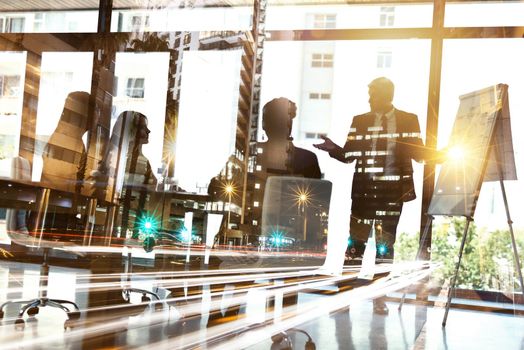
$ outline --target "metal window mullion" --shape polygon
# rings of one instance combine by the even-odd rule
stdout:
[[[433,28],[433,36],[431,40],[430,69],[430,73],[428,91],[428,104],[426,124],[426,147],[430,149],[436,149],[438,132],[438,120],[440,97],[440,89],[442,66],[443,32],[443,28],[445,12],[445,0],[436,0],[434,4]],[[430,225],[428,233],[423,241],[418,242],[422,246],[420,259],[430,259],[431,255],[429,248],[431,247],[432,233],[431,220],[426,215],[433,194],[435,178],[435,162],[427,162],[424,167],[423,186],[421,211],[420,220],[420,232],[422,233],[426,225]]]

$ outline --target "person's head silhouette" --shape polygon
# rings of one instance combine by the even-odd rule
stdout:
[[[370,107],[372,112],[383,113],[389,112],[392,108],[392,102],[394,94],[394,85],[392,81],[385,77],[380,77],[375,79],[368,85],[369,101]]]
[[[69,93],[64,103],[64,107],[57,125],[57,130],[64,131],[71,135],[72,134],[76,135],[85,133],[88,129],[88,118],[89,98],[90,94],[86,92],[77,91]]]
[[[134,111],[125,111],[119,114],[112,129],[110,140],[104,156],[100,162],[97,170],[92,175],[96,183],[95,187],[99,197],[104,198],[109,201],[113,201],[114,199],[111,188],[116,186],[117,194],[121,190],[126,172],[134,173],[138,171],[137,166],[138,159],[141,158],[146,165],[144,172],[147,172],[149,168],[149,161],[142,154],[142,145],[149,143],[149,137],[150,131],[147,125],[148,121],[147,117],[142,113]],[[125,165],[130,161],[130,167]],[[102,194],[107,191],[108,195]]]
[[[263,111],[262,127],[270,141],[273,139],[288,139],[291,134],[292,126],[292,121],[296,114],[296,107],[295,103],[284,97],[280,97],[272,100],[265,104]]]
[[[55,129],[49,138],[43,149],[42,158],[43,163],[41,181],[42,185],[51,188],[69,192],[81,192],[86,172],[89,173],[86,149],[82,138],[88,130],[90,126],[89,119],[89,101],[90,97],[89,93],[77,91],[68,94],[59,120]]]
[[[134,111],[123,111],[118,117],[114,125],[111,137],[111,146],[120,148],[124,147],[124,151],[128,147],[133,146],[138,147],[149,142],[149,137],[150,131],[148,127],[148,119],[144,114]]]

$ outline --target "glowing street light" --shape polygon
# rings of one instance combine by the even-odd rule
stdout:
[[[155,235],[158,231],[160,224],[159,220],[153,215],[148,213],[144,215],[139,218],[139,227],[142,232],[147,235]]]
[[[147,213],[139,218],[138,224],[140,230],[144,236],[143,247],[146,252],[151,252],[156,244],[156,238],[160,224],[159,220],[152,214]]]
[[[303,193],[304,194],[300,194],[299,199],[299,200],[301,203],[305,203],[306,202],[308,197],[307,196],[307,195]]]
[[[303,223],[303,241],[305,242],[307,238],[307,223],[306,206],[309,202],[309,191],[305,190],[307,191],[300,191],[297,193],[298,197],[297,199],[299,214],[300,212],[300,208],[302,205]]]
[[[380,256],[383,256],[388,252],[388,248],[386,244],[384,243],[379,243],[377,247],[377,251]]]
[[[277,251],[279,251],[279,248],[283,245],[284,241],[284,237],[283,233],[279,231],[276,231],[272,233],[270,239],[271,243],[277,248]]]

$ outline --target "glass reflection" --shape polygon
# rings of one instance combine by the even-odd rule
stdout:
[[[498,83],[508,84],[509,110],[511,117],[511,127],[513,131],[513,143],[517,176],[523,172],[522,153],[522,139],[515,135],[523,128],[522,121],[518,116],[524,112],[518,96],[524,89],[524,85],[520,77],[524,72],[520,62],[524,56],[524,44],[521,39],[507,39],[485,39],[481,41],[464,39],[444,41],[444,48],[439,121],[439,147],[448,142],[460,103],[459,96]],[[484,182],[481,188],[475,214],[475,223],[471,227],[467,244],[470,248],[463,257],[463,262],[459,271],[458,284],[477,290],[495,290],[513,293],[518,291],[518,275],[515,267],[506,215],[499,182]],[[433,261],[447,261],[447,249],[456,249],[460,235],[464,228],[464,220],[443,218],[439,218],[433,229]],[[520,194],[524,190],[522,181],[505,181],[508,203],[515,231],[521,231],[524,217],[519,209]],[[452,274],[452,264],[445,264],[442,270],[434,275],[436,285]],[[521,260],[524,247],[522,238],[517,233],[516,238],[518,250]],[[481,266],[479,271],[473,266]]]
[[[454,1],[446,2],[445,9],[445,14],[444,25],[448,27],[475,27],[520,26],[524,25],[524,18],[522,14],[524,10],[524,2],[520,0],[504,0],[500,1],[474,1],[465,3],[460,1]]]
[[[339,29],[382,28],[415,28],[432,27],[433,3],[428,1],[421,1],[415,4],[404,4],[393,1],[384,1],[380,4],[356,3],[335,2],[325,3],[321,1],[314,2],[304,1],[273,1],[269,0],[267,8],[267,18],[266,29],[271,30],[293,30],[316,29],[322,30]]]
[[[236,3],[228,1],[197,1],[175,0],[158,2],[144,1],[134,1],[131,7],[127,0],[118,0],[113,2],[113,19],[111,27],[111,32],[137,32],[160,31],[229,31],[251,30],[251,16],[253,8],[253,1],[244,1]]]
[[[3,2],[0,5],[0,32],[9,33],[58,33],[77,32],[81,33],[96,32],[98,20],[98,9],[99,1],[82,0],[73,2],[63,1],[57,2],[46,0],[48,1],[28,2]]]
[[[25,79],[25,67],[27,56],[27,52],[0,52],[0,122],[2,126],[0,129],[0,178],[12,178],[12,158],[19,154],[20,132],[22,120],[23,98],[23,90]]]
[[[40,181],[43,186],[62,190],[67,192],[80,194],[86,174],[90,174],[90,169],[86,168],[87,158],[86,149],[82,139],[88,128],[88,116],[89,94],[85,92],[72,92],[67,97],[65,101],[64,107],[57,125],[44,147],[42,155],[43,163],[42,175]]]
[[[251,28],[252,3],[164,1],[160,2],[114,1],[111,33],[60,35],[3,35],[8,50],[30,50],[26,52],[4,52],[0,54],[1,79],[0,182],[0,211],[0,232],[29,234],[39,228],[44,238],[89,246],[74,249],[95,252],[92,256],[77,258],[73,263],[87,263],[92,269],[88,282],[99,282],[97,273],[117,273],[116,288],[89,293],[89,307],[125,305],[140,300],[140,293],[124,300],[120,289],[130,280],[134,288],[158,292],[157,285],[170,289],[177,311],[200,303],[209,310],[208,302],[197,299],[203,294],[220,303],[220,312],[207,318],[210,326],[228,320],[243,320],[238,315],[245,311],[250,323],[262,322],[268,317],[285,318],[285,309],[276,304],[297,302],[296,292],[269,294],[262,288],[288,284],[288,277],[270,282],[261,279],[231,283],[225,278],[201,285],[185,279],[191,270],[216,268],[222,277],[229,268],[319,265],[322,258],[334,259],[333,251],[326,252],[326,240],[343,251],[347,248],[352,168],[339,166],[311,147],[326,135],[340,142],[346,137],[351,116],[368,110],[365,86],[376,76],[389,76],[398,84],[395,105],[418,114],[425,130],[431,40],[383,40],[267,42],[264,51],[264,70],[261,96],[255,88],[261,67],[253,64],[256,53],[250,34],[236,31]],[[324,29],[430,27],[432,3],[352,5],[306,5],[269,2],[267,30]],[[490,63],[503,60],[496,50],[507,51],[503,62],[513,68],[521,54],[518,44],[510,49],[483,40],[493,51],[492,56],[468,44],[466,53],[445,42],[445,64],[454,68],[443,74],[442,115],[447,114],[460,89],[473,89],[487,79],[511,78],[510,85],[519,91],[518,74],[505,75]],[[478,225],[478,237],[490,234],[488,248],[480,248],[470,264],[498,249],[505,252],[481,272],[501,276],[489,282],[480,277],[472,287],[517,291],[504,232]],[[398,230],[409,238],[398,242],[417,246],[420,201],[407,203]],[[435,257],[446,259],[454,247],[449,228],[456,223],[442,223],[434,235],[443,253],[434,250]],[[164,335],[188,335],[206,323],[205,315],[188,320],[182,315],[177,329]],[[35,16],[34,31],[51,31],[52,10]],[[498,198],[493,189],[489,193],[489,224],[496,225]],[[26,21],[9,21],[9,32],[30,31]],[[417,193],[421,193],[421,165],[415,165],[414,179]],[[125,258],[128,266],[135,266],[135,276],[119,275]],[[74,33],[80,26],[57,17],[58,24]],[[132,342],[139,338],[131,332],[111,340],[116,347],[120,337]],[[229,302],[236,294],[249,289],[247,300]],[[173,278],[157,271],[187,270]],[[202,266],[204,242],[212,256]],[[379,319],[371,325],[384,333],[384,323]],[[139,316],[129,323],[130,327],[143,325]],[[141,339],[156,339],[158,328]],[[146,279],[136,278],[141,272],[152,272]],[[229,277],[244,277],[244,272],[234,271]],[[440,127],[446,129],[449,120],[443,117]],[[336,261],[329,265],[342,268],[343,261]],[[263,118],[253,119],[260,109]],[[0,15],[0,28],[7,26]],[[491,73],[481,74],[489,65]],[[67,290],[68,298],[78,297]],[[274,307],[272,317],[266,310]],[[351,327],[349,319],[341,324]]]
[[[88,114],[86,97],[79,94],[68,99],[68,94],[75,91],[90,92],[93,53],[83,52],[57,53],[53,52],[45,52],[42,54],[40,83],[36,124],[36,142],[34,150],[32,164],[33,168],[32,175],[33,181],[41,181],[44,149],[54,132],[58,132],[52,141],[62,148],[61,153],[65,152],[65,155],[59,155],[60,151],[56,149],[58,158],[64,156],[69,163],[79,164],[81,158],[75,159],[75,152],[79,150],[81,155],[87,141],[85,133],[88,127],[87,120]],[[71,128],[77,138],[68,138],[69,128]],[[60,182],[54,181],[54,185],[59,186],[55,189],[67,190],[67,188],[61,188]],[[48,159],[53,158],[53,149],[50,145]],[[81,98],[76,101],[76,97]]]

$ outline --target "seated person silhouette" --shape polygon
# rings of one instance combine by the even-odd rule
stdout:
[[[43,167],[41,180],[41,184],[45,187],[59,190],[67,192],[80,194],[82,190],[85,174],[89,173],[89,169],[86,170],[87,156],[85,147],[82,138],[89,128],[88,118],[89,94],[85,92],[72,92],[66,98],[63,110],[56,128],[50,137],[43,151]]]
[[[268,173],[268,175],[279,175],[301,176],[307,178],[315,178],[320,179],[321,175],[317,157],[313,152],[294,146],[291,135],[293,119],[295,119],[297,108],[295,103],[284,97],[280,97],[272,100],[263,107],[262,127],[267,136],[268,141],[258,143],[257,148],[260,152],[257,156],[257,164],[262,165],[262,171]]]
[[[257,182],[261,184],[259,192],[263,196],[258,199],[261,208],[266,182],[269,176],[292,176],[317,179],[321,179],[321,173],[317,157],[313,152],[297,147],[293,144],[291,135],[293,118],[295,118],[297,109],[295,103],[281,96],[270,101],[263,106],[262,126],[269,140],[257,144],[257,165],[261,166],[262,170],[256,172]],[[247,254],[238,256],[220,256],[221,261],[220,265],[221,269],[258,266],[262,263],[259,254]],[[236,177],[234,172],[228,176],[227,172],[222,172],[218,176],[212,179],[208,188],[208,192],[212,197],[225,202],[224,189],[228,183],[235,181]],[[242,306],[228,306],[224,312],[215,312],[209,315],[208,326],[215,325],[221,317],[229,318],[237,316]],[[213,292],[222,292],[227,291],[223,296],[223,302],[227,304],[228,294],[233,293],[234,285],[214,285]],[[297,294],[285,295],[284,304],[296,304]]]
[[[284,97],[272,99],[263,106],[262,126],[267,136],[268,141],[257,143],[257,157],[256,164],[262,168],[255,175],[260,187],[259,192],[262,196],[256,200],[260,203],[258,207],[262,207],[265,184],[269,176],[294,176],[317,179],[321,179],[321,173],[317,157],[313,152],[295,146],[292,142],[293,138],[291,136],[293,120],[296,116],[297,107],[295,103]],[[214,201],[228,202],[228,196],[225,190],[230,183],[236,188],[241,188],[242,180],[242,173],[234,168],[229,171],[227,165],[222,172],[211,180],[207,191]]]
[[[122,205],[121,225],[123,232],[127,231],[130,210],[135,210],[134,231],[138,230],[137,226],[140,218],[146,211],[152,201],[150,197],[156,186],[157,181],[154,175],[149,161],[142,151],[142,145],[149,143],[149,130],[147,117],[141,113],[134,111],[124,111],[117,118],[105,154],[96,171],[92,172],[91,176],[95,181],[94,195],[101,200],[114,204]]]
[[[97,169],[91,173],[91,179],[94,183],[92,188],[93,194],[98,200],[110,205],[117,207],[114,227],[121,226],[121,239],[127,239],[129,230],[134,243],[127,241],[118,241],[117,244],[136,245],[139,237],[141,218],[149,212],[154,212],[154,206],[159,202],[154,198],[157,180],[153,173],[151,165],[148,159],[143,153],[142,146],[149,143],[148,118],[142,113],[135,111],[124,111],[118,115],[114,124],[110,138]],[[137,292],[146,295],[152,295],[149,291],[133,288],[122,290],[114,289],[90,294],[90,306],[99,306],[110,300],[112,304],[128,303],[131,292]],[[91,269],[106,271],[108,262],[102,258],[92,262]],[[114,237],[115,232],[111,231],[104,234]],[[126,273],[130,272],[131,264],[126,265]],[[143,305],[137,307],[136,311],[143,312]],[[132,278],[124,274],[123,280]]]
[[[43,165],[40,183],[43,188],[65,192],[73,195],[62,197],[61,203],[44,210],[47,212],[46,219],[36,213],[34,226],[39,229],[43,223],[58,233],[59,237],[54,237],[61,239],[66,230],[74,230],[81,229],[82,225],[81,219],[77,218],[79,196],[88,192],[84,185],[85,175],[90,173],[87,164],[87,152],[82,138],[89,129],[89,105],[90,93],[77,91],[68,94],[56,128],[49,138],[42,152]]]

